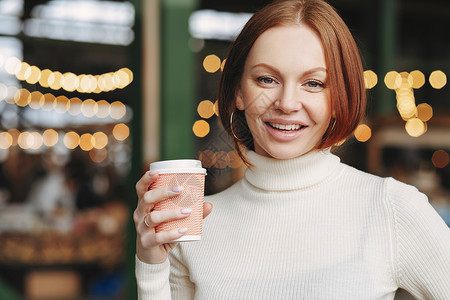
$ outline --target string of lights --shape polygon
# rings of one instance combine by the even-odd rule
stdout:
[[[35,91],[31,92],[24,88],[20,89],[14,86],[7,86],[1,83],[0,84],[0,100],[10,104],[14,104],[21,107],[29,107],[33,109],[41,109],[45,111],[54,111],[58,113],[68,113],[73,116],[80,115],[80,114],[86,117],[94,117],[103,118],[110,117],[115,120],[119,120],[125,116],[126,112],[126,105],[120,101],[115,101],[110,103],[105,100],[96,101],[91,99],[82,100],[76,97],[69,98],[63,95],[59,96],[56,96],[50,93],[46,93],[44,94],[39,91]]]
[[[43,87],[55,90],[63,89],[69,92],[90,93],[95,93],[108,92],[117,89],[122,89],[129,85],[133,80],[133,72],[127,68],[122,68],[116,71],[97,75],[89,74],[82,74],[78,75],[71,72],[62,73],[58,71],[53,71],[49,69],[42,70],[38,67],[22,61],[16,57],[5,57],[0,54],[0,67],[4,67],[7,73],[15,76],[18,80],[26,82],[30,84],[38,84]]]
[[[0,132],[0,149],[8,149],[12,147],[17,146],[25,150],[37,150],[44,146],[50,148],[56,146],[60,140],[66,148],[72,150],[78,147],[84,151],[89,151],[93,149],[101,150],[107,146],[109,142],[109,136],[113,136],[116,141],[123,141],[127,139],[129,135],[129,127],[123,123],[119,123],[115,124],[110,134],[100,131],[93,133],[86,133],[80,134],[74,131],[65,132],[61,130],[49,129],[42,131],[20,131],[17,129],[11,129],[7,131]]]

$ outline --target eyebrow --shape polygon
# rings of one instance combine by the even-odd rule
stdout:
[[[326,74],[328,74],[327,69],[323,67],[316,67],[303,72],[302,76],[307,75],[313,74],[318,72],[322,72]],[[251,68],[252,70],[258,67],[262,67],[270,69],[278,73],[281,73],[278,69],[272,66],[265,63],[260,63],[255,65]]]

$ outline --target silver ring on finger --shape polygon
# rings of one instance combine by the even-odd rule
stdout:
[[[147,218],[149,214],[147,214],[146,216],[145,214],[144,220],[144,224],[145,224],[147,228],[151,228],[151,227],[148,222],[147,219]]]

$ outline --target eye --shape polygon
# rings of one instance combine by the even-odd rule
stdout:
[[[305,84],[307,90],[314,92],[316,92],[321,90],[326,86],[321,81],[315,80],[308,80]]]
[[[276,83],[274,79],[270,77],[264,76],[260,76],[262,77],[258,77],[257,80],[260,84],[261,83],[265,85],[268,85]]]

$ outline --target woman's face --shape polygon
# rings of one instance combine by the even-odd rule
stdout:
[[[330,90],[328,86],[327,69],[323,47],[321,41],[316,33],[305,24],[287,26],[279,26],[268,29],[256,40],[246,60],[242,78],[236,94],[236,105],[239,110],[244,110],[247,122],[254,140],[255,152],[262,155],[279,159],[287,159],[297,157],[317,148],[323,136],[329,125],[331,117],[331,107]]]

